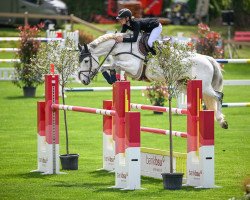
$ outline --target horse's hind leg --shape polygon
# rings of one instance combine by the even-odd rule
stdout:
[[[214,110],[215,114],[215,118],[219,123],[222,128],[226,129],[228,128],[228,124],[226,120],[224,119],[224,115],[222,113],[222,104],[221,106],[222,98],[224,96],[220,95],[223,94],[219,92],[215,92],[212,88],[212,87],[207,90],[203,91],[203,99],[207,109],[210,110]]]
[[[218,116],[222,116],[222,118],[220,117],[217,118],[217,121],[219,121],[222,128],[227,129],[228,129],[228,124],[226,120],[224,119],[224,115],[222,113],[222,106],[223,98],[224,94],[221,92],[219,92],[215,91],[217,95],[218,98],[217,103],[217,110]]]

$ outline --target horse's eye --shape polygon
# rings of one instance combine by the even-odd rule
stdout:
[[[86,60],[83,62],[87,63],[90,61]]]

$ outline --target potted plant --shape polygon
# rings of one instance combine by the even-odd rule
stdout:
[[[60,75],[59,83],[62,89],[62,95],[63,105],[65,105],[65,98],[64,89],[66,85],[70,80],[70,76],[76,72],[79,65],[78,60],[78,56],[79,52],[76,50],[75,41],[68,39],[64,41],[52,41],[46,44],[42,44],[38,51],[37,56],[32,59],[33,64],[38,67],[43,66],[47,66],[47,71],[48,73],[51,63],[55,67],[55,71]],[[66,138],[66,154],[60,155],[61,165],[62,163],[62,169],[69,170],[74,170],[78,169],[78,160],[79,154],[69,154],[69,143],[68,134],[67,117],[65,109],[64,111],[64,119]]]
[[[146,88],[146,95],[147,97],[150,101],[152,105],[157,106],[164,106],[164,104],[168,97],[168,94],[166,84],[161,82],[152,82],[149,87]],[[164,113],[160,112],[154,111],[155,114],[162,114]]]
[[[13,83],[18,86],[18,87],[23,88],[23,92],[25,97],[33,97],[35,96],[36,88],[38,85],[43,83],[43,76],[42,71],[44,70],[33,65],[31,65],[31,58],[36,56],[37,53],[40,46],[40,41],[39,41],[35,39],[39,34],[42,27],[43,29],[43,24],[41,24],[32,27],[28,25],[18,27],[20,37],[19,50],[17,54],[17,58],[19,58],[21,62],[16,62],[14,65],[14,78]]]
[[[224,49],[222,39],[220,34],[214,31],[211,31],[208,25],[204,24],[205,23],[201,23],[199,24],[198,25],[198,36],[192,38],[193,42],[195,45],[194,46],[197,52],[198,53],[216,58],[224,58]]]
[[[176,43],[172,44],[169,42],[162,44],[156,43],[155,46],[156,51],[156,55],[150,55],[151,58],[153,58],[154,63],[162,68],[163,74],[166,81],[167,89],[168,93],[169,111],[169,131],[170,129],[169,139],[170,145],[169,143],[170,161],[170,173],[163,173],[162,175],[163,177],[164,189],[169,189],[171,190],[180,189],[182,185],[182,181],[183,173],[174,173],[173,166],[173,151],[172,128],[172,98],[179,93],[181,88],[185,87],[189,78],[182,75],[185,74],[191,69],[192,62],[188,59],[183,62],[183,59],[192,56],[190,46]]]

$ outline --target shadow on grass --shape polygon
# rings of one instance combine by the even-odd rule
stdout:
[[[171,192],[171,193],[182,192],[193,191],[197,192],[205,190],[203,189],[199,189],[189,186],[183,186],[181,190],[164,190],[163,188],[163,184],[162,180],[146,177],[142,177],[141,180],[141,184],[142,188],[146,189],[147,192],[145,193],[146,192],[141,193],[140,191],[145,191],[145,190],[133,190],[135,191],[127,190],[122,190],[115,188],[110,187],[115,185],[115,180],[112,179],[112,181],[107,182],[107,179],[105,179],[105,182],[102,182],[103,177],[111,176],[114,177],[114,173],[103,170],[99,170],[88,173],[93,176],[93,177],[87,180],[87,179],[80,182],[73,182],[58,180],[54,180],[48,179],[53,176],[59,176],[57,175],[42,175],[41,173],[37,172],[32,172],[15,174],[11,174],[5,175],[5,177],[11,179],[15,178],[32,179],[45,179],[50,182],[51,186],[61,188],[83,188],[92,190],[96,192],[106,192],[121,193],[136,192],[140,192],[140,195],[144,196],[148,196],[148,193],[154,192],[153,193],[163,194]]]
[[[77,183],[64,182],[60,181],[60,183],[57,183],[53,185],[54,187],[71,188],[71,187],[74,188],[86,188],[95,190],[98,186],[98,188],[101,187],[101,188],[104,187],[108,187],[113,184],[111,183],[95,182],[83,182],[85,181]]]
[[[28,172],[26,173],[11,174],[3,175],[7,178],[11,178],[9,179],[16,178],[30,179],[34,178],[41,179],[43,179],[47,177],[54,176],[52,175],[42,175],[42,173],[38,172]]]
[[[6,97],[5,98],[5,99],[10,100],[17,100],[21,99],[25,100],[38,99],[43,99],[46,97],[42,96],[31,97],[17,96],[8,96]]]
[[[91,175],[92,175],[92,177],[96,178],[103,177],[114,176],[114,171],[108,171],[101,169],[100,170],[98,169],[96,170],[88,173]]]

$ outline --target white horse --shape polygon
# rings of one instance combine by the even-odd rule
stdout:
[[[139,80],[142,74],[145,56],[138,50],[138,42],[134,43],[119,43],[115,45],[115,38],[118,34],[105,34],[92,42],[88,45],[84,44],[84,48],[79,45],[80,57],[80,65],[78,73],[79,78],[83,84],[88,85],[93,78],[98,72],[101,65],[97,59],[101,56],[106,56],[109,54],[114,57],[114,62],[112,68],[118,70],[123,70],[129,76],[135,79]],[[223,87],[223,77],[221,71],[220,65],[211,57],[199,54],[196,54],[188,58],[192,60],[192,66],[188,77],[202,80],[203,100],[207,109],[215,111],[215,118],[219,123],[221,127],[227,129],[228,125],[221,110],[222,108],[221,104],[223,95],[222,91]],[[152,60],[147,61],[147,67],[144,74],[149,81],[164,81],[164,76],[160,67],[159,66],[155,72],[155,66]],[[154,72],[151,71],[154,67]]]

